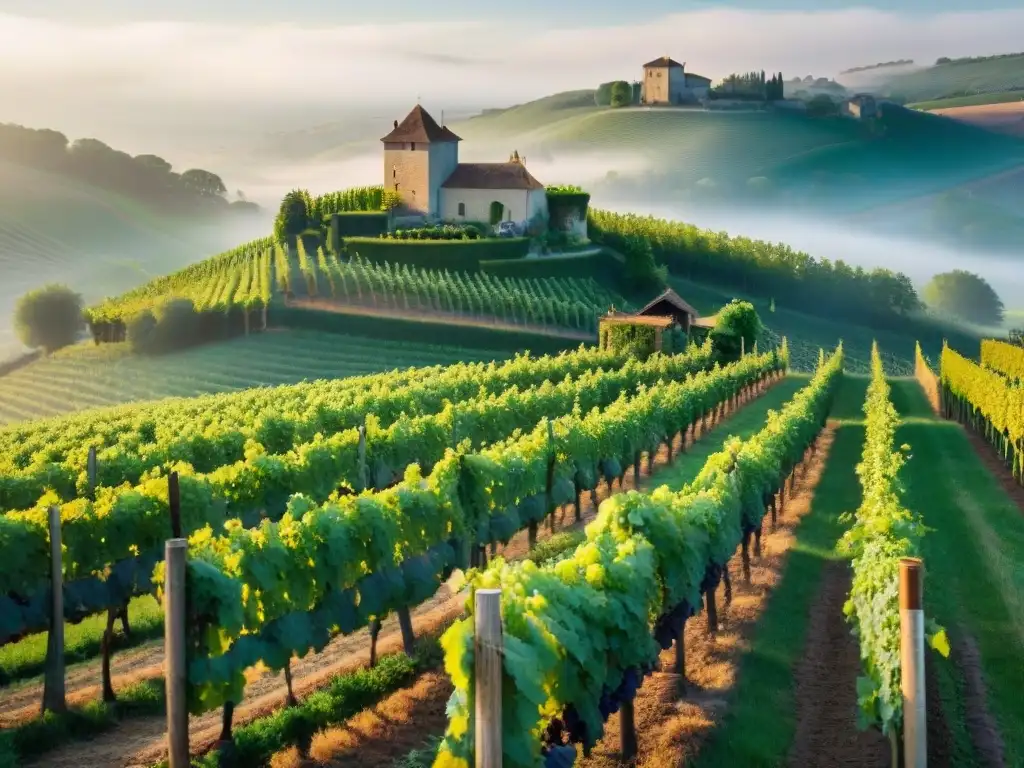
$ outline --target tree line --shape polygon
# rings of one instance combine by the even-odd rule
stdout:
[[[91,185],[130,197],[148,205],[179,213],[234,210],[254,211],[259,207],[245,200],[241,192],[236,193],[236,201],[229,200],[228,191],[221,177],[210,171],[198,168],[177,172],[168,161],[154,154],[132,155],[115,149],[96,139],[88,138],[71,141],[61,132],[49,129],[35,129],[13,124],[0,124],[0,159],[21,165],[77,179]]]
[[[640,100],[642,85],[640,81],[617,80],[600,84],[595,94],[595,105],[602,106],[621,107],[639,104]]]
[[[714,96],[744,99],[753,99],[771,101],[784,99],[784,80],[781,72],[774,74],[770,78],[766,78],[766,73],[762,70],[758,72],[751,72],[740,74],[732,74],[726,77],[711,90]]]
[[[900,325],[908,314],[921,308],[921,303],[908,275],[881,268],[867,270],[847,264],[843,260],[816,259],[789,246],[701,229],[693,225],[632,214],[592,211],[588,224],[589,237],[596,242],[618,250],[637,262],[637,269],[653,270],[660,264],[676,275],[729,287],[747,294],[774,298],[791,307],[831,317],[843,317],[861,322],[870,318],[885,325]]]

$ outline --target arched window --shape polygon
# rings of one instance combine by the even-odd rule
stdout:
[[[464,202],[460,202],[459,204],[458,202],[458,215],[461,216],[465,216],[465,204]]]

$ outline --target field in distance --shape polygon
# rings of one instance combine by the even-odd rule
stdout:
[[[946,108],[931,109],[934,113],[990,130],[1024,138],[1024,91],[1016,93],[1017,100],[975,105],[950,106]]]
[[[510,353],[407,342],[395,342],[303,330],[281,330],[206,345],[157,357],[132,356],[125,343],[93,346],[91,342],[75,345],[0,378],[0,425],[88,408],[172,397],[186,397],[311,380],[362,375],[403,368],[509,358]]]

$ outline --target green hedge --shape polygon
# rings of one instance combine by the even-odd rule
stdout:
[[[469,271],[477,271],[482,261],[522,259],[529,251],[529,238],[500,238],[477,240],[440,241],[420,240],[395,240],[375,238],[351,237],[344,240],[350,257],[357,253],[364,259],[374,263],[406,264],[424,268]]]
[[[564,225],[566,218],[574,213],[580,221],[587,222],[588,206],[591,198],[590,194],[576,187],[549,187],[546,192],[549,214],[549,222],[551,230],[562,231],[566,229]]]
[[[270,318],[275,325],[291,328],[300,328],[394,341],[402,341],[450,345],[508,353],[529,350],[535,354],[555,353],[580,346],[581,341],[522,331],[473,326],[466,326],[434,321],[331,312],[296,307],[272,306]]]
[[[378,237],[388,231],[389,217],[387,212],[374,211],[372,212],[358,211],[350,212],[337,212],[330,215],[326,221],[328,248],[332,253],[340,254],[342,241],[346,238],[353,237]]]
[[[519,261],[482,261],[479,266],[482,271],[502,277],[541,278],[547,277],[580,278],[591,277],[604,285],[620,290],[623,276],[623,264],[603,249],[599,253],[586,256],[561,255],[526,259]]]

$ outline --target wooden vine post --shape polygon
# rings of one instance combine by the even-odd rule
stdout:
[[[52,505],[48,511],[48,517],[51,551],[51,584],[50,629],[48,634],[42,707],[42,711],[62,712],[66,710],[65,686],[65,667],[62,554],[60,508]]]
[[[97,455],[95,446],[90,446],[88,453],[87,466],[88,491],[90,498],[94,498],[95,491],[97,484]]]
[[[502,768],[502,690],[503,644],[501,612],[501,589],[478,589],[475,593],[474,617],[475,627],[475,768]]]
[[[174,537],[165,543],[165,593],[164,597],[165,631],[166,698],[169,768],[189,768],[188,708],[187,703],[186,610],[186,571],[187,539]]]
[[[901,631],[901,686],[903,698],[904,726],[904,768],[927,768],[927,715],[926,711],[924,654],[925,636],[923,604],[922,561],[917,558],[901,558],[900,565],[899,598]]]

